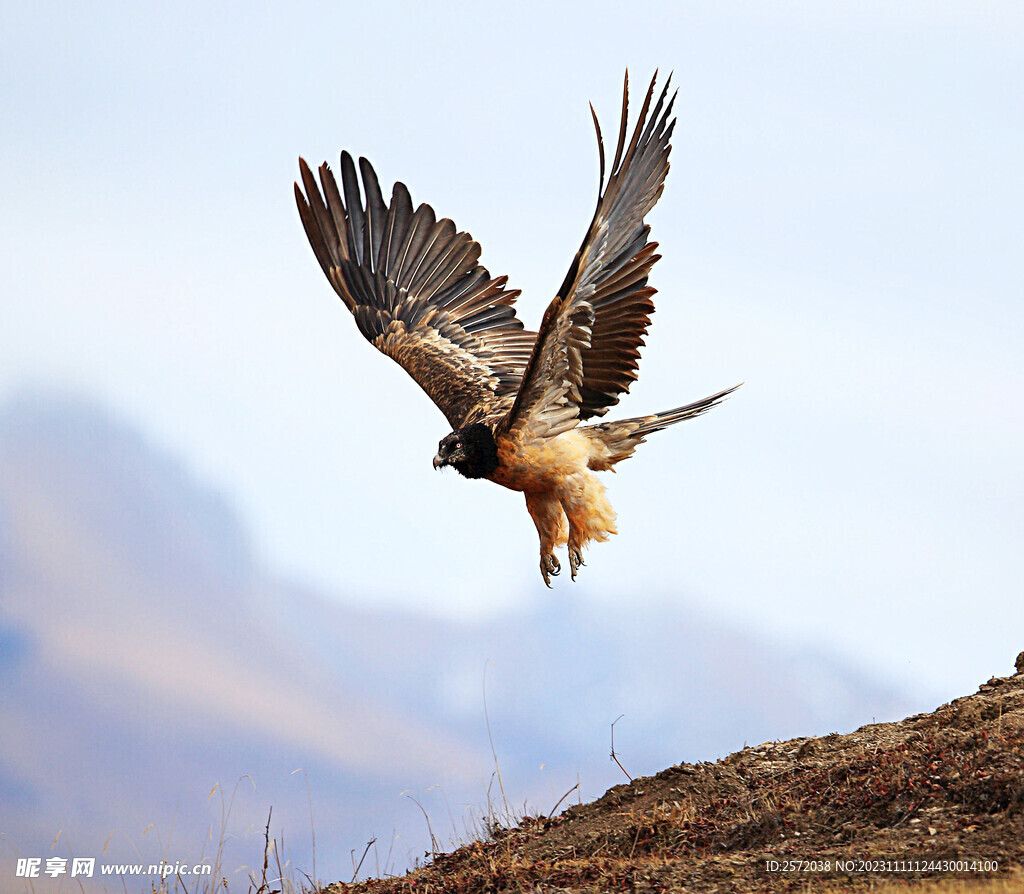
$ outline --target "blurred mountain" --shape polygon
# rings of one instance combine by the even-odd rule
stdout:
[[[503,809],[485,718],[485,705],[510,810],[548,810],[578,780],[584,800],[623,779],[608,755],[610,726],[617,716],[616,751],[632,775],[650,774],[682,760],[706,760],[762,740],[826,733],[903,715],[908,698],[826,654],[756,640],[667,588],[661,612],[632,612],[628,593],[617,608],[587,602],[564,585],[538,610],[475,625],[359,607],[358,593],[320,594],[279,579],[259,560],[231,506],[175,459],[102,409],[72,397],[25,393],[0,408],[0,878],[12,878],[15,857],[75,854],[109,860],[210,860],[223,842],[225,871],[259,863],[268,810],[296,865],[312,874],[314,827],[316,871],[321,878],[346,878],[371,837],[379,839],[362,871],[397,871],[430,848],[421,802],[441,846],[471,835],[489,800]]]

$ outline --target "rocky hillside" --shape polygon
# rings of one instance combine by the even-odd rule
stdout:
[[[959,879],[986,880],[982,892],[1024,891],[1024,653],[1020,654],[1013,677],[994,677],[976,693],[898,722],[868,725],[850,734],[767,743],[738,752],[714,763],[680,764],[656,775],[613,788],[594,803],[572,807],[557,817],[527,817],[516,828],[494,831],[493,837],[432,858],[426,866],[403,877],[331,886],[326,893],[393,894],[400,892],[537,892],[674,891],[716,892],[894,890],[922,885],[933,891],[961,891]]]

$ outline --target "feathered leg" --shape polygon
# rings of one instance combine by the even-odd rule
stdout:
[[[527,508],[536,526],[540,541],[540,568],[545,584],[550,588],[550,576],[557,576],[560,572],[560,564],[554,553],[555,548],[566,543],[568,534],[565,515],[557,496],[551,491],[526,491],[525,495]]]
[[[568,521],[568,550],[572,579],[576,578],[578,568],[583,565],[582,550],[591,540],[604,541],[617,532],[615,525],[616,514],[608,501],[604,487],[595,475],[588,471],[584,470],[568,477],[558,491],[559,499]]]

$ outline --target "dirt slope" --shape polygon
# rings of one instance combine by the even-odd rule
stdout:
[[[572,807],[556,818],[527,818],[516,828],[442,856],[405,877],[331,886],[327,892],[374,892],[617,891],[663,891],[728,892],[869,889],[884,883],[902,885],[925,879],[1003,879],[991,890],[1024,890],[1024,653],[1020,654],[1015,676],[989,680],[977,693],[899,722],[868,725],[850,734],[763,744],[711,763],[677,765],[653,777],[614,788],[594,803]],[[932,858],[999,861],[999,873],[968,870],[957,875],[940,865],[927,872],[899,871],[915,868],[906,864],[868,872],[863,862],[883,859],[925,862]],[[854,865],[838,872],[835,861],[850,859]],[[765,868],[771,859],[779,864],[773,872]]]

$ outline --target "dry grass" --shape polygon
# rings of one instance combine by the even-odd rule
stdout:
[[[874,724],[848,735],[762,744],[712,764],[682,765],[614,788],[592,804],[571,807],[560,816],[525,817],[513,828],[492,828],[490,837],[464,846],[403,877],[330,887],[329,894],[410,894],[512,892],[694,891],[718,894],[787,891],[838,893],[852,891],[1024,894],[1024,672],[1014,677],[989,681],[979,693],[895,724]],[[884,855],[903,860],[951,857],[999,860],[997,877],[901,876],[886,873],[835,875],[836,859],[876,859]],[[830,873],[767,872],[764,864],[769,860],[832,860]]]
[[[271,835],[272,808],[270,808],[264,830],[261,865],[249,869],[245,877],[247,894],[321,894],[325,889],[315,881],[315,867],[312,877],[291,864],[283,839]],[[251,784],[251,777],[245,776],[237,781],[229,797],[218,783],[213,787],[208,798],[220,797],[221,815],[219,833],[216,837],[217,845],[212,858],[210,875],[197,879],[169,876],[159,884],[151,885],[148,894],[226,894],[235,885],[229,885],[224,861],[226,844],[230,838],[228,827],[238,789],[246,780]],[[206,854],[200,854],[195,862],[201,864],[206,862]],[[311,830],[315,866],[315,832]],[[170,847],[170,835],[165,846]]]

